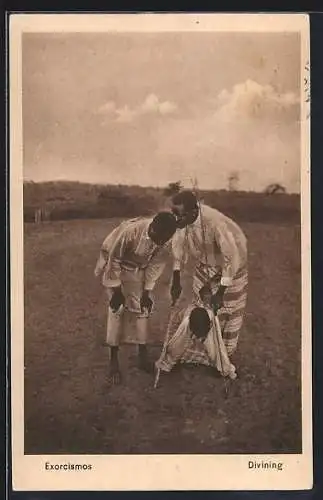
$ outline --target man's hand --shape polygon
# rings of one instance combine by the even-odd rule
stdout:
[[[180,272],[179,270],[175,270],[173,273],[172,285],[171,286],[171,292],[170,290],[172,301],[172,305],[174,305],[179,298],[181,294],[182,290],[180,278]]]
[[[108,255],[103,249],[101,249],[98,260],[97,261],[94,272],[95,277],[97,277],[101,275],[107,263]]]
[[[212,296],[212,292],[210,287],[207,283],[207,285],[205,285],[199,290],[199,294],[201,299],[204,304],[210,305],[211,300]]]
[[[104,267],[104,264],[100,258],[97,262],[96,266],[94,270],[94,276],[97,277],[101,275]]]
[[[217,292],[213,295],[212,296],[211,301],[211,305],[215,314],[217,314],[218,310],[222,308],[224,304],[224,294],[226,289],[227,288],[221,285],[220,286]]]
[[[110,302],[110,306],[113,312],[116,313],[119,309],[120,307],[125,305],[125,298],[123,294],[120,286],[112,289],[113,290],[113,294],[111,299]]]
[[[148,290],[144,290],[141,297],[140,302],[141,312],[143,313],[146,308],[148,312],[149,313],[150,313],[152,309],[153,305],[153,301],[149,295],[149,291]]]

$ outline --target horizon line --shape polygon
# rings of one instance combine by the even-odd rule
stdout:
[[[174,184],[181,181],[171,181],[164,185],[159,186],[155,185],[148,185],[115,183],[111,182],[111,183],[96,182],[75,180],[71,179],[59,179],[43,180],[23,179],[23,184],[41,184],[60,183],[77,184],[95,186],[117,186],[126,187],[138,187],[144,189],[149,189],[162,190],[166,188],[171,184]],[[231,190],[225,187],[212,188],[208,188],[199,186],[199,190],[210,192],[215,191],[215,192],[220,191],[233,192],[256,193],[264,194],[267,187],[272,186],[276,184],[282,187],[286,190],[284,194],[292,194],[299,195],[301,194],[300,190],[296,191],[290,191],[284,186],[280,183],[270,183],[261,190],[253,189],[237,189]],[[182,186],[182,189],[191,189],[184,186]]]

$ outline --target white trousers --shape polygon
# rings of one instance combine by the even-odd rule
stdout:
[[[121,274],[122,290],[125,297],[125,308],[121,308],[118,312],[113,312],[109,305],[108,308],[106,338],[106,343],[110,346],[119,346],[126,337],[128,342],[145,345],[147,342],[149,331],[149,318],[150,314],[146,312],[142,313],[140,307],[140,299],[143,291],[144,281],[144,271],[131,271],[123,270]],[[108,301],[110,302],[113,293],[111,288],[107,288]]]

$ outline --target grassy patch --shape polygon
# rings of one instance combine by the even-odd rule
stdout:
[[[203,368],[183,369],[161,377],[159,389],[154,390],[152,378],[137,371],[134,345],[122,348],[122,365],[125,379],[122,387],[110,388],[107,383],[108,352],[102,345],[105,334],[105,296],[99,282],[94,279],[93,272],[100,245],[106,235],[116,224],[118,220],[78,220],[25,226],[25,454],[190,453],[299,453],[301,449],[301,372],[300,300],[301,290],[300,254],[300,228],[292,225],[242,224],[249,240],[250,256],[250,281],[248,305],[244,326],[235,360],[241,378],[232,384],[229,399],[224,398],[222,378],[213,379]],[[152,357],[158,357],[160,350],[159,344],[163,339],[169,311],[168,273],[164,274],[156,291],[156,311],[152,323]],[[189,288],[189,272],[186,277],[186,287]]]

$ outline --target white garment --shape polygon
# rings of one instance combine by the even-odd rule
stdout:
[[[247,264],[247,242],[246,237],[240,227],[228,217],[217,210],[206,205],[201,204],[201,208],[202,218],[200,214],[195,222],[183,229],[177,230],[172,240],[173,262],[174,270],[179,270],[182,263],[186,263],[189,257],[193,258],[196,261],[211,267],[221,267],[222,271],[221,285],[226,286],[230,286],[235,275],[239,270]]]
[[[122,291],[125,297],[125,307],[120,308],[116,313],[108,306],[106,343],[111,346],[117,346],[124,342],[140,344],[146,344],[148,339],[149,331],[149,326],[148,321],[151,314],[145,311],[141,313],[140,300],[142,294],[144,283],[144,271],[133,272],[122,270],[121,274],[122,286]],[[112,290],[108,287],[108,301],[112,296]]]
[[[161,275],[165,267],[171,251],[171,242],[167,242],[164,246],[160,247],[155,244],[148,236],[148,228],[153,219],[151,218],[137,218],[123,222],[109,234],[103,243],[100,252],[99,258],[96,265],[95,272],[96,276],[102,275],[102,283],[106,288],[121,286],[121,274],[122,270],[137,272],[140,270],[144,270],[143,282],[145,290],[153,290],[157,281]]]
[[[209,366],[214,366],[223,376],[227,376],[233,379],[237,377],[234,365],[230,361],[227,351],[222,338],[221,331],[219,323],[210,308],[206,308],[211,321],[211,328],[204,342],[194,339],[190,330],[189,321],[190,314],[195,305],[193,304],[186,309],[180,323],[177,327],[175,332],[171,336],[166,346],[156,364],[157,368],[166,372],[170,372],[176,363],[186,363],[201,364]],[[176,319],[173,324],[176,325]]]

